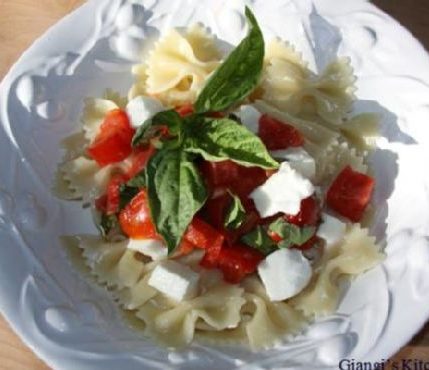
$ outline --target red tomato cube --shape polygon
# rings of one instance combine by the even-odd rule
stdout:
[[[129,180],[129,177],[123,174],[114,174],[110,180],[107,188],[106,201],[106,214],[110,215],[119,212],[120,196],[120,186]]]
[[[300,132],[296,128],[289,124],[280,121],[264,113],[259,120],[259,129],[258,134],[268,150],[273,150],[286,149],[290,147],[298,147],[304,145],[304,138]]]
[[[147,194],[145,190],[141,190],[119,214],[119,221],[122,231],[131,238],[138,239],[158,239],[160,238],[152,221],[150,214],[148,203]]]
[[[127,114],[118,108],[109,112],[106,116],[94,141],[90,145],[88,149],[88,155],[97,162],[100,166],[104,166],[113,163],[121,161],[130,155],[132,150],[131,141],[135,131],[131,126]]]
[[[313,197],[309,197],[301,201],[300,210],[298,214],[294,215],[285,215],[285,219],[289,222],[296,225],[300,226],[309,225],[315,225],[319,222],[320,218],[320,207],[318,201]]]
[[[246,276],[256,271],[258,264],[264,259],[264,255],[255,249],[241,244],[236,244],[230,247],[223,247],[220,252],[218,258],[218,268],[223,272],[224,278],[227,282],[234,283],[238,283]]]
[[[330,187],[327,194],[327,205],[336,212],[354,222],[358,222],[360,221],[372,195],[375,183],[374,179],[364,174],[354,171],[349,165],[343,169],[333,182]]]

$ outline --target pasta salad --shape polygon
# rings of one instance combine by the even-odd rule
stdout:
[[[81,130],[63,140],[65,156],[58,169],[54,191],[62,198],[90,205],[99,234],[66,236],[62,239],[77,265],[83,266],[98,283],[106,286],[114,299],[154,339],[170,347],[181,348],[196,339],[217,343],[247,344],[254,348],[269,347],[285,336],[299,333],[315,318],[334,312],[340,300],[340,279],[356,277],[382,261],[383,253],[365,227],[371,218],[371,196],[376,183],[369,173],[368,158],[378,131],[377,117],[371,114],[350,115],[355,79],[348,58],[333,60],[320,74],[314,73],[290,44],[278,39],[266,44],[254,15],[247,7],[248,35],[226,57],[218,50],[215,39],[201,26],[192,26],[183,32],[173,29],[161,37],[143,62],[132,69],[135,81],[126,98],[108,89],[101,98],[86,98]]]

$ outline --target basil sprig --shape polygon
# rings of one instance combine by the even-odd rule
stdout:
[[[145,170],[129,181],[122,191],[125,202],[135,190],[129,188],[146,187],[151,215],[157,231],[162,236],[171,252],[178,246],[183,235],[195,214],[203,205],[207,197],[207,192],[204,182],[193,161],[196,155],[201,155],[205,160],[216,161],[230,160],[245,166],[256,166],[268,169],[277,168],[278,164],[270,155],[261,140],[232,117],[226,118],[206,118],[203,113],[224,110],[248,96],[256,86],[261,74],[264,56],[264,40],[256,20],[250,9],[246,7],[245,13],[250,25],[250,32],[232,52],[207,82],[194,105],[196,113],[182,118],[174,109],[158,113],[141,125],[132,139],[133,147],[150,142],[160,150],[149,160]],[[235,228],[241,224],[245,216],[238,202],[234,202],[228,214],[227,226]],[[166,127],[169,135],[164,135]]]
[[[240,198],[235,195],[231,193],[230,194],[232,198],[232,202],[230,206],[227,211],[224,222],[224,226],[229,229],[236,229],[240,227],[243,223],[246,217],[246,212],[241,202]]]
[[[204,117],[198,117],[187,124],[187,128],[189,132],[184,141],[184,147],[186,151],[199,154],[205,159],[209,161],[216,161],[231,160],[244,166],[256,166],[268,169],[278,168],[278,163],[270,155],[260,138],[254,134],[245,127],[234,121],[228,118],[224,118],[216,119]]]
[[[158,233],[163,236],[168,248],[170,254],[179,244],[183,235],[195,214],[202,206],[206,200],[207,196],[207,192],[202,178],[196,167],[187,153],[180,149],[169,150],[167,149],[162,149],[155,154],[149,161],[146,168],[146,172],[149,206],[152,218]]]
[[[215,71],[199,95],[195,105],[195,110],[200,113],[207,112],[215,112],[224,110],[248,96],[254,89],[257,85],[260,78],[263,65],[265,45],[262,33],[254,16],[248,7],[245,8],[245,14],[250,25],[250,32],[241,42],[229,55],[219,68]]]
[[[269,225],[269,230],[279,235],[283,240],[278,244],[280,248],[288,248],[292,246],[300,246],[306,243],[315,234],[316,228],[312,226],[305,226],[301,228],[299,226],[289,223],[283,219],[280,218],[275,221]]]

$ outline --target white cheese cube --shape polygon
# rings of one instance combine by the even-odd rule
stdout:
[[[154,116],[158,112],[165,110],[165,108],[160,101],[154,98],[146,96],[138,96],[133,99],[129,101],[126,107],[126,111],[130,120],[131,125],[136,128],[143,124],[147,120]]]
[[[316,164],[314,158],[309,155],[307,151],[300,147],[296,148],[292,147],[287,149],[272,151],[270,153],[274,158],[282,160],[287,160],[291,167],[300,173],[300,174],[309,179],[314,179],[316,172]]]
[[[153,271],[149,279],[148,284],[162,293],[172,298],[177,301],[181,301],[185,299],[189,299],[195,297],[198,292],[198,288],[199,274],[188,267],[172,260],[167,260],[160,263]]]
[[[310,281],[312,274],[312,269],[309,261],[303,255],[301,251],[293,249],[280,249],[270,255],[258,265],[258,273],[265,287],[267,294],[271,301],[281,301],[287,299],[296,295],[304,289]]]
[[[241,106],[240,106],[239,110],[235,112],[240,119],[243,125],[247,128],[252,132],[256,134],[258,133],[259,129],[259,120],[262,114],[255,108],[251,105],[243,105]]]
[[[162,241],[154,239],[130,239],[127,245],[127,248],[139,252],[144,255],[151,257],[154,261],[164,259],[168,256],[168,250],[166,246]]]
[[[311,182],[292,168],[288,162],[281,163],[279,171],[270,177],[264,184],[257,188],[250,194],[261,217],[268,217],[274,215],[279,212],[282,212],[291,215],[296,215],[300,210],[300,202],[314,193],[314,188]]]
[[[336,244],[343,239],[346,231],[346,224],[337,218],[329,215],[323,212],[322,217],[322,222],[319,227],[316,234],[319,237],[325,240],[326,244],[328,247]]]

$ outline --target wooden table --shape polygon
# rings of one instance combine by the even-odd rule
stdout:
[[[85,0],[0,0],[0,78],[2,78],[12,64],[31,43],[35,39],[59,19],[81,4]],[[375,3],[398,19],[406,26],[413,31],[418,38],[429,48],[429,5],[427,0],[376,0]],[[6,322],[0,318],[0,370],[40,370],[49,368],[31,352],[11,330]],[[403,359],[410,359],[429,360],[429,324],[414,338],[412,342],[401,350],[394,358],[398,360]]]

